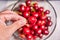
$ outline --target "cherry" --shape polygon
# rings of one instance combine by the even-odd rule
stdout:
[[[43,13],[48,14],[51,12],[48,10],[47,10]]]
[[[51,26],[52,25],[52,21],[48,21],[48,26]]]
[[[27,39],[30,40],[34,37],[30,34],[28,36],[27,34]]]
[[[47,34],[48,36],[49,32],[48,30],[44,30],[43,32],[46,36]]]
[[[32,12],[32,14],[31,12],[32,16],[36,17],[36,18],[40,15],[36,12]]]
[[[38,25],[33,25],[33,30],[37,30],[38,29]]]
[[[44,8],[43,7],[40,7],[39,6],[38,11],[43,12],[44,10]]]
[[[38,35],[42,33],[42,29],[37,29],[36,32]]]
[[[40,26],[41,29],[44,30],[45,29],[45,25]]]
[[[30,29],[25,27],[24,26],[23,31],[25,34],[30,34]]]
[[[26,6],[25,9],[25,11],[30,11],[30,7],[28,6]]]
[[[38,4],[36,3],[34,3],[33,6],[36,11],[38,8]]]
[[[20,11],[23,12],[25,11],[25,6],[24,5],[20,5]]]
[[[42,20],[44,20],[48,17],[46,16],[40,16],[41,21]]]
[[[45,20],[38,20],[37,23],[38,27],[39,26],[46,24]]]
[[[30,13],[28,12],[24,12],[23,15],[26,19],[27,18],[30,16]]]
[[[31,2],[30,0],[27,0],[26,3],[27,6],[30,6]]]
[[[31,34],[34,35],[34,30],[31,30]]]
[[[38,35],[41,39],[43,36],[42,32],[41,34]]]
[[[38,21],[37,20],[34,16],[31,16],[28,18],[29,22],[29,23],[34,24]]]

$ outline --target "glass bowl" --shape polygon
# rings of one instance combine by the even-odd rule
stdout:
[[[46,37],[45,34],[42,39],[38,38],[35,39],[38,40],[45,40],[49,38],[55,30],[57,22],[57,15],[55,10],[51,3],[49,1],[45,1],[33,0],[36,2],[37,1],[38,2],[38,6],[41,6],[45,8],[46,11],[46,9],[50,10],[51,13],[47,16],[50,16],[53,23],[54,24],[50,27],[49,28],[49,33]],[[19,1],[14,4],[14,5],[11,10],[13,10],[21,4],[24,4],[25,0],[24,1],[22,0]],[[18,40],[26,40],[26,38],[24,38],[24,39],[19,37],[17,31],[14,33],[14,37]]]

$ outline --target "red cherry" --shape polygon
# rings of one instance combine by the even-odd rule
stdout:
[[[41,29],[44,30],[45,29],[45,25],[40,26]]]
[[[51,26],[52,25],[52,21],[48,21],[48,26]]]
[[[27,18],[30,16],[30,13],[28,12],[24,12],[23,15],[26,19]]]
[[[38,35],[41,39],[43,36],[42,32],[41,34]]]
[[[47,34],[48,36],[49,32],[48,30],[44,30],[43,32],[46,36]]]
[[[45,30],[48,30],[48,27],[45,27]]]
[[[44,10],[43,6],[42,8],[41,6],[39,9],[38,7],[38,11],[43,12]]]
[[[38,27],[39,26],[46,24],[46,21],[44,20],[38,20],[37,23]]]
[[[49,16],[45,19],[50,20],[51,20],[51,17]]]
[[[30,29],[25,27],[24,26],[23,31],[25,34],[30,34]]]
[[[32,16],[36,17],[36,18],[40,15],[36,12],[32,12],[32,14],[31,12]]]
[[[29,5],[28,7],[27,5],[25,8],[25,11],[29,11],[30,9]]]
[[[39,5],[36,3],[34,3],[33,6],[36,7]]]
[[[40,19],[45,20],[47,17],[48,16],[40,16]]]
[[[30,34],[28,36],[27,34],[27,39],[30,40],[34,37]]]
[[[31,29],[31,34],[34,35],[34,31],[32,30]]]
[[[37,29],[36,32],[38,35],[42,33],[42,29]]]
[[[30,0],[27,0],[26,3],[27,6],[30,6],[31,2]]]
[[[36,3],[32,4],[35,6],[33,6],[36,11],[37,11],[38,7],[38,4]]]
[[[38,21],[37,20],[34,16],[31,16],[28,18],[29,22],[29,23],[34,24]]]
[[[51,12],[48,10],[47,10],[43,13],[48,14]]]
[[[24,5],[20,5],[20,10],[21,12],[25,11],[25,6]]]
[[[38,25],[33,25],[33,30],[37,30],[38,29]]]

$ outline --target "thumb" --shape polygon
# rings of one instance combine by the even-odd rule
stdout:
[[[9,35],[12,35],[16,30],[20,28],[26,24],[26,19],[24,17],[23,20],[19,20],[14,23],[7,28],[9,32]]]

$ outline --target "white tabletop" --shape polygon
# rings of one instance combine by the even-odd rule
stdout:
[[[50,1],[51,5],[52,4],[56,11],[57,15],[57,24],[56,28],[54,32],[47,40],[60,40],[60,1]],[[14,3],[14,1],[6,2],[1,1],[3,2],[1,2],[0,0],[0,10],[12,3]],[[16,1],[15,0],[15,2],[16,2]],[[2,5],[1,6],[1,4],[2,4]]]

